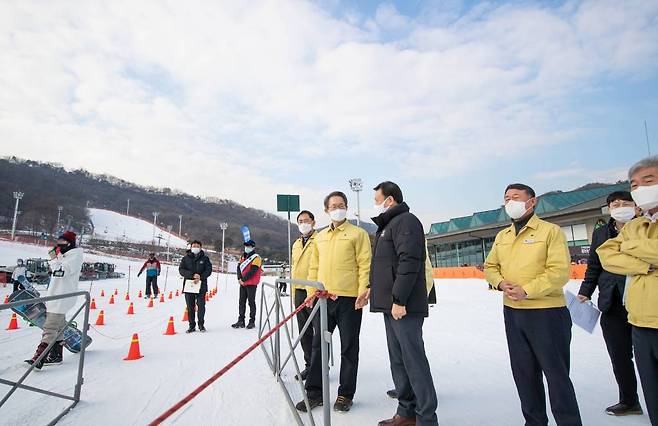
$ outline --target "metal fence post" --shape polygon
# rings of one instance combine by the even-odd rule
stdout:
[[[329,363],[328,344],[331,339],[331,335],[328,331],[327,299],[324,298],[319,299],[320,307],[320,312],[321,332],[325,334],[321,338],[322,377],[323,409],[323,420],[325,426],[330,426],[331,422],[329,381]]]

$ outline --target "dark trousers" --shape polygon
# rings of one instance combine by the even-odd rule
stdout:
[[[602,313],[600,323],[607,350],[612,363],[614,375],[618,385],[619,391],[619,402],[632,406],[638,404],[637,382],[633,357],[632,327],[627,320],[627,312],[623,305],[619,302],[612,307],[608,312]]]
[[[202,289],[198,294],[194,293],[185,293],[185,298],[188,314],[189,328],[192,329],[196,327],[195,314],[195,307],[198,307],[198,311],[196,313],[198,317],[198,323],[199,327],[204,326],[205,312],[205,297],[207,290],[202,288]]]
[[[341,345],[341,362],[340,369],[338,395],[352,399],[356,390],[359,356],[359,339],[363,310],[355,310],[356,297],[346,297],[340,296],[335,300],[327,299],[328,325],[328,330],[331,334],[338,327]],[[305,386],[308,398],[313,399],[320,399],[322,395],[322,372],[320,320],[320,316],[316,315],[313,322],[315,328],[313,340],[311,363]]]
[[[310,367],[311,360],[314,330],[313,324],[311,324],[301,338],[300,342],[304,355],[304,359],[306,368]],[[310,308],[303,308],[297,315],[298,328],[300,332],[310,316],[311,310]],[[295,297],[295,306],[296,308],[303,304],[307,297],[307,291],[302,289],[294,289]]]
[[[155,276],[147,276],[146,279],[146,295],[148,298],[152,294],[157,297],[159,293],[159,291],[157,283],[157,275]],[[150,291],[152,287],[153,291]]]
[[[512,372],[520,399],[522,410],[527,426],[548,425],[545,392],[542,374],[546,377],[552,412],[558,426],[581,426],[582,424],[574,388],[569,376],[570,364],[571,318],[566,307],[542,309],[517,309],[504,307],[505,325]]]
[[[417,425],[438,425],[438,419],[436,413],[438,403],[429,363],[425,353],[422,329],[425,317],[408,315],[399,320],[394,320],[390,314],[385,313],[384,318],[391,371],[398,397],[398,405],[397,414],[404,417],[416,418]]]
[[[250,316],[250,322],[255,322],[256,312],[256,304],[255,300],[257,288],[257,286],[241,286],[239,296],[239,320],[244,322],[245,318],[246,310],[246,303],[248,299],[249,304]]]
[[[632,336],[638,370],[639,375],[643,390],[649,417],[653,426],[658,426],[658,329],[637,327],[633,326]]]

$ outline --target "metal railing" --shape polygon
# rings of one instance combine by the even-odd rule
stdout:
[[[15,392],[18,388],[71,401],[73,402],[48,424],[54,425],[73,408],[76,406],[80,399],[82,385],[84,381],[83,376],[83,372],[87,335],[89,327],[90,293],[85,291],[76,292],[59,295],[27,299],[0,305],[0,311],[23,305],[33,304],[74,297],[84,296],[85,302],[78,308],[70,319],[53,340],[36,360],[21,377],[18,381],[12,381],[0,378],[0,384],[11,386],[11,388],[0,401],[0,409]],[[84,320],[82,330],[81,350],[78,363],[77,380],[72,396],[50,391],[36,387],[22,384],[34,369],[36,364],[42,360],[56,343],[63,334],[66,328],[71,325],[84,308]]]
[[[323,426],[331,426],[331,415],[329,385],[329,359],[331,335],[328,331],[327,308],[327,298],[318,298],[306,322],[298,334],[297,338],[293,340],[291,330],[287,323],[280,328],[268,339],[269,345],[265,341],[261,346],[268,363],[285,396],[297,424],[304,425],[301,417],[282,378],[283,371],[291,359],[305,403],[310,424],[314,426],[316,424],[312,414],[299,367],[295,350],[300,344],[302,338],[309,327],[313,327],[313,320],[319,313],[320,317],[321,345],[323,416]],[[287,283],[291,285],[299,285],[316,288],[321,291],[325,290],[324,286],[319,282],[285,279],[277,279],[274,284],[262,282],[259,315],[259,338],[272,329],[272,324],[278,324],[282,318],[286,316],[278,287],[279,283]],[[281,335],[282,331],[289,351],[284,359],[281,349]],[[273,290],[274,300],[269,304],[266,292],[268,288]],[[274,313],[274,323],[269,321]]]

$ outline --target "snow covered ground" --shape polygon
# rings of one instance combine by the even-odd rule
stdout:
[[[128,278],[95,282],[92,291],[99,308],[105,310],[106,326],[93,328],[90,333],[94,340],[87,353],[81,403],[59,422],[63,425],[142,425],[148,423],[221,368],[256,340],[257,332],[229,328],[237,315],[237,284],[228,278],[225,291],[224,276],[219,279],[219,295],[207,304],[207,334],[183,334],[186,324],[181,321],[184,305],[182,296],[147,309],[145,300],[136,300],[137,289],[143,287],[142,279],[136,281],[133,274],[130,293],[135,304],[136,316],[126,316],[127,304],[120,296],[115,305],[108,305],[108,297],[98,297],[102,288],[108,294],[116,288],[124,295]],[[441,425],[521,425],[523,421],[509,366],[503,326],[500,294],[487,291],[485,282],[478,280],[438,280],[439,304],[433,308],[425,326],[425,340],[439,396],[439,417]],[[261,350],[257,350],[198,396],[167,423],[182,425],[290,425],[294,423],[282,393],[272,377]],[[572,375],[585,425],[650,425],[647,416],[613,418],[602,413],[605,407],[616,402],[617,390],[599,326],[592,335],[573,327]],[[371,425],[395,413],[396,403],[384,395],[391,385],[382,316],[368,313],[364,316],[358,389],[352,412],[331,418],[335,425]],[[8,311],[0,311],[0,377],[15,380],[25,371],[22,360],[31,356],[39,340],[39,330],[27,327],[21,320],[19,331],[4,331],[10,315]],[[0,410],[0,425],[42,425],[56,416],[67,402],[20,390]],[[58,392],[72,392],[76,377],[77,356],[65,351],[65,363],[31,375],[26,383]],[[16,257],[46,255],[43,247],[0,242],[0,264],[13,262]],[[133,331],[139,333],[143,359],[131,362],[121,361],[127,354]],[[175,268],[169,267],[167,291],[181,287]],[[113,258],[105,259],[117,264],[117,270],[125,272],[130,264],[135,271],[140,263]],[[174,315],[177,336],[162,336],[169,315]],[[331,369],[332,400],[336,392],[338,367]],[[294,400],[302,398],[299,389],[292,388]],[[0,287],[0,298],[11,290]],[[214,286],[218,279],[213,274],[209,285]],[[89,282],[80,284],[80,289],[89,289]],[[98,310],[91,313],[92,324],[96,318]],[[338,365],[339,343],[335,338]],[[579,284],[573,281],[568,286],[573,289]],[[159,283],[164,286],[164,270]],[[89,260],[102,259],[90,255]]]
[[[151,243],[153,240],[153,223],[144,220],[108,210],[92,208],[88,209],[91,222],[94,224],[94,237],[102,240],[132,242],[139,243]],[[161,245],[165,246],[169,240],[171,247],[185,248],[187,244],[185,240],[172,233],[170,233],[157,227],[155,237],[162,236]]]

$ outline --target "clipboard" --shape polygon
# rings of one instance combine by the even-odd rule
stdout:
[[[184,293],[188,293],[199,294],[201,288],[202,282],[200,279],[197,284],[192,280],[187,280],[187,278],[184,282],[183,291]]]

